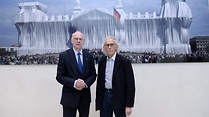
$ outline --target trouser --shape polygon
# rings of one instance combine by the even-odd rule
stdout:
[[[115,117],[126,117],[125,112],[117,112],[115,109],[114,104],[113,106],[112,92],[110,91],[105,91],[104,98],[101,110],[100,111],[100,117],[113,117],[113,111],[115,115]]]
[[[87,105],[85,106],[80,106],[77,108],[72,108],[64,106],[63,107],[63,117],[76,117],[77,109],[79,113],[79,117],[89,117],[89,106],[91,105]]]

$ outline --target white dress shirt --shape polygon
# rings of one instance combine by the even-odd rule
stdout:
[[[105,88],[108,89],[112,89],[112,79],[114,66],[116,55],[116,53],[115,53],[112,58],[108,58],[107,56],[106,68],[105,73]]]
[[[82,53],[80,54],[80,58],[83,65],[83,57],[82,48],[80,52],[77,52],[73,47],[73,51],[74,51],[77,62],[78,64],[78,53]],[[76,88],[76,84],[77,80],[75,80],[74,84],[74,88]],[[87,86],[86,85],[86,87],[87,87]]]

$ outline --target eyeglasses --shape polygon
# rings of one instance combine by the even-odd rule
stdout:
[[[80,38],[75,38],[73,39],[77,41],[80,40],[80,41],[84,39]]]
[[[112,43],[110,44],[105,44],[106,47],[110,47],[108,46],[112,47],[117,44]]]

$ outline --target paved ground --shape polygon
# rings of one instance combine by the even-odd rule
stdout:
[[[134,69],[135,73],[136,83],[136,92],[135,107],[131,116],[132,117],[209,117],[209,71],[209,63],[180,63],[164,64],[133,64]],[[56,65],[34,65],[26,66],[28,65],[17,66],[6,66],[0,65],[0,117],[62,117],[62,109],[59,103],[61,92],[61,85],[57,83],[55,79],[56,73]],[[92,87],[92,101],[91,108],[90,117],[99,117],[99,113],[94,111],[95,109],[94,105],[95,95],[95,83]]]

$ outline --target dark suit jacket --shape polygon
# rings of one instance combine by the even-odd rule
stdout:
[[[135,83],[133,71],[130,61],[122,56],[118,54],[116,54],[115,62],[113,72],[112,81],[112,85],[113,103],[116,108],[118,112],[125,112],[125,107],[132,107],[134,106],[135,90]],[[105,87],[105,72],[107,57],[105,57],[101,59],[98,66],[98,74],[96,90],[96,110],[100,110],[102,105],[104,95]]]
[[[90,104],[91,100],[90,86],[95,82],[96,78],[96,71],[95,69],[93,56],[88,52],[85,50],[83,50],[83,73],[82,75],[79,71],[79,68],[76,59],[73,49],[70,49],[66,51],[59,54],[59,60],[57,69],[57,73],[56,80],[63,85],[61,101],[60,103],[65,106],[73,108],[77,108],[81,100],[83,105],[87,105]],[[74,82],[79,78],[83,79],[86,84],[87,84],[88,88],[86,88],[80,91],[75,89],[74,86]]]

